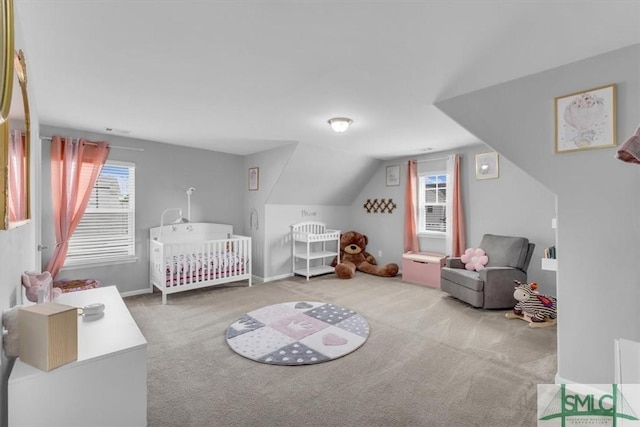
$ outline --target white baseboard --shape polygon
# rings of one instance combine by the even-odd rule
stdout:
[[[120,295],[124,298],[139,295],[145,294],[152,293],[152,289],[150,288],[144,288],[146,289],[134,290],[135,291],[121,292]]]
[[[260,284],[263,283],[264,279],[262,277],[254,275],[251,276],[251,281],[252,285]]]
[[[262,283],[266,283],[278,280],[285,279],[291,277],[295,276],[294,275],[293,273],[288,273],[282,275],[274,276],[266,278],[260,278],[261,282]]]

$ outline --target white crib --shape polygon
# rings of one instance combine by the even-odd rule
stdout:
[[[232,225],[209,223],[186,223],[150,228],[150,287],[153,292],[153,285],[162,292],[162,303],[166,304],[168,294],[244,280],[251,286],[252,273],[251,268],[251,237],[234,235]]]

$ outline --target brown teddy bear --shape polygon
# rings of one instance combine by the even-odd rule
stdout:
[[[375,275],[386,277],[392,277],[396,275],[399,269],[398,264],[392,263],[382,266],[378,266],[374,257],[365,250],[368,240],[367,236],[355,231],[350,231],[340,235],[340,263],[337,263],[337,256],[333,261],[331,265],[335,267],[335,271],[338,277],[342,279],[349,279],[353,277],[356,270]]]

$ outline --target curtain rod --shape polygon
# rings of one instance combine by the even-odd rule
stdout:
[[[111,148],[118,149],[130,150],[135,151],[139,151],[141,152],[145,150],[142,148],[129,147],[121,146],[117,146],[110,144],[107,145]],[[52,137],[40,137],[41,140],[52,140]],[[87,144],[96,146],[96,144],[89,141],[87,141]],[[74,138],[76,141],[80,138]]]
[[[446,157],[442,158],[436,158],[430,159],[416,160],[417,163],[433,161],[449,160],[449,157]]]

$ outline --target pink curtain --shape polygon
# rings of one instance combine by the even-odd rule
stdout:
[[[460,186],[460,155],[456,154],[454,157],[454,173],[452,197],[452,252],[451,256],[458,257],[462,255],[466,249],[464,219]]]
[[[51,147],[51,179],[53,210],[56,241],[56,247],[46,269],[54,278],[63,266],[68,250],[68,241],[81,219],[85,211],[94,185],[108,156],[109,148],[106,142],[90,142],[83,139],[74,142],[71,138],[63,138],[59,136],[53,136]]]
[[[405,209],[404,232],[404,252],[412,251],[417,252],[419,251],[419,244],[417,234],[417,223],[416,219],[417,199],[417,162],[414,160],[409,160],[407,168],[407,176],[405,192]]]
[[[9,222],[21,221],[28,218],[27,205],[26,158],[26,144],[25,135],[17,129],[10,133],[8,157],[8,189],[9,195],[8,199],[9,217]]]

